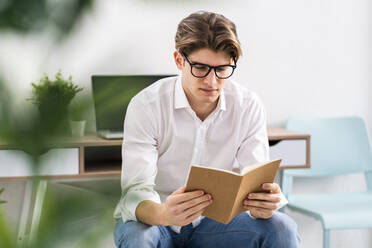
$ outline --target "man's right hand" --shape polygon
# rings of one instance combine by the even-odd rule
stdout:
[[[171,225],[184,226],[190,223],[202,214],[206,207],[212,203],[211,195],[207,194],[200,190],[188,192],[184,193],[186,188],[185,186],[178,189],[166,198],[166,201],[162,205],[163,210],[162,214],[165,225]]]

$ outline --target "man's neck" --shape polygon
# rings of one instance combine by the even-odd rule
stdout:
[[[216,107],[218,103],[218,98],[215,102],[211,103],[201,103],[190,101],[190,98],[189,101],[191,107],[194,111],[200,120],[203,121],[210,115]]]

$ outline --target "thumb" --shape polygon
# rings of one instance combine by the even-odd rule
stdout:
[[[186,186],[184,186],[179,188],[170,195],[173,195],[180,194],[185,192]]]

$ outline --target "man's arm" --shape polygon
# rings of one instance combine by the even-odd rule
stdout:
[[[247,120],[247,128],[246,136],[239,148],[236,156],[241,170],[246,166],[253,164],[270,160],[269,153],[269,149],[267,131],[266,111],[260,100],[255,96],[247,107],[249,111],[249,120]],[[281,192],[280,186],[275,183],[266,183],[261,187],[265,190],[270,192],[268,193],[253,193],[247,196],[243,203],[244,208],[250,211],[250,216],[257,218],[270,218],[276,210],[286,205],[287,201],[285,197]]]
[[[149,225],[159,225],[166,226],[167,224],[163,216],[163,212],[164,212],[162,204],[157,203],[150,200],[144,200],[137,206],[135,215],[136,213],[137,220],[143,223],[145,223]]]
[[[122,168],[122,183],[123,196],[119,204],[120,211],[123,222],[130,220],[139,221],[151,225],[178,225],[180,226],[188,224],[198,217],[211,202],[210,196],[202,194],[198,191],[184,193],[185,187],[179,189],[169,196],[164,203],[161,203],[158,193],[154,190],[158,156],[157,147],[157,140],[158,132],[156,126],[156,119],[153,113],[149,110],[150,106],[146,106],[138,99],[133,99],[128,107],[124,127],[124,136],[122,150],[123,163]]]
[[[160,198],[158,194],[154,189],[155,183],[155,179],[157,172],[157,161],[158,157],[157,146],[157,135],[156,120],[150,109],[139,99],[135,97],[131,101],[128,106],[125,119],[124,128],[124,135],[122,149],[122,175],[121,179],[122,197],[117,207],[124,222],[131,220],[137,221],[135,210],[141,201],[148,200],[160,204]]]

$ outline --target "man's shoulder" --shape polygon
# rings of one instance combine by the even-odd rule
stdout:
[[[178,76],[172,76],[170,77],[166,77],[156,81],[149,86],[142,90],[136,95],[133,97],[132,101],[136,101],[140,102],[145,105],[151,104],[157,101],[162,100],[166,100],[164,99],[169,98],[173,95],[172,93],[174,90],[174,86],[177,80]]]

